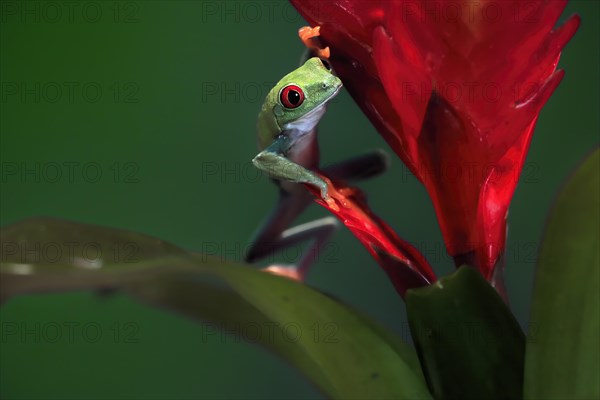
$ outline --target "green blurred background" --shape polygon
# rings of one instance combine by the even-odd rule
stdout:
[[[153,235],[197,251],[203,250],[239,260],[251,233],[276,201],[276,189],[249,166],[255,151],[255,117],[271,84],[297,65],[302,48],[295,31],[305,23],[288,3],[267,1],[197,1],[75,2],[1,1],[1,137],[2,185],[0,201],[0,225],[6,225],[31,216],[44,215],[129,229]],[[310,398],[321,396],[296,371],[260,348],[229,337],[209,334],[206,326],[165,312],[149,309],[121,295],[101,298],[87,292],[61,295],[42,295],[13,299],[1,309],[0,395],[4,398]],[[599,1],[572,1],[564,14],[579,13],[584,22],[559,62],[567,72],[566,78],[543,110],[511,209],[506,261],[508,290],[513,308],[523,327],[527,326],[535,259],[546,215],[563,180],[599,140]],[[354,237],[341,228],[308,279],[310,285],[333,294],[363,310],[402,335],[408,335],[404,307],[390,283]],[[361,186],[369,193],[372,208],[407,239],[422,249],[441,275],[452,271],[431,205],[423,188],[395,158],[390,172]],[[320,140],[324,162],[333,162],[385,144],[345,92],[335,100],[321,124]],[[326,214],[314,205],[302,220]]]

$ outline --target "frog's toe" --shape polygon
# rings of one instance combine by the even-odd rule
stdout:
[[[301,282],[305,279],[299,271],[297,267],[293,265],[272,265],[262,269],[263,271],[288,278],[294,280]]]
[[[298,32],[300,39],[308,45],[306,42],[313,38],[320,36],[320,26],[313,27],[307,26],[303,26],[305,27],[300,28]]]

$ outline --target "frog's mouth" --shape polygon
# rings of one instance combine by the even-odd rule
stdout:
[[[327,103],[334,97],[338,94],[341,89],[343,85],[339,85],[333,93],[325,99],[322,104],[304,115],[300,118],[283,126],[283,130],[292,130],[299,131],[295,133],[302,136],[306,133],[313,130],[319,122],[326,110]]]
[[[343,86],[344,85],[340,83],[340,84],[332,94],[326,99],[325,103],[329,102],[329,101],[339,93]]]
[[[343,86],[343,84],[341,84],[323,101],[322,105],[316,108],[303,116],[301,119],[308,118],[310,118],[314,116],[313,114],[317,113],[321,110],[324,110],[320,112],[323,112],[326,107],[328,102],[334,98],[339,93]]]

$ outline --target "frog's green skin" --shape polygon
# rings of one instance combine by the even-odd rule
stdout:
[[[336,96],[342,86],[341,80],[317,57],[308,59],[304,64],[281,79],[269,93],[259,113],[257,124],[259,153],[253,160],[253,164],[273,178],[280,190],[279,202],[269,217],[255,235],[246,257],[246,261],[253,262],[281,249],[309,239],[314,239],[313,245],[308,247],[297,264],[291,267],[296,269],[301,280],[310,265],[315,259],[320,248],[335,229],[337,222],[334,217],[328,217],[287,229],[293,221],[311,202],[312,196],[300,183],[309,183],[319,188],[323,199],[328,201],[327,183],[311,171],[319,167],[319,154],[316,126],[325,112],[327,103]],[[367,178],[384,170],[387,164],[387,159],[383,153],[377,151],[324,169],[326,176],[339,180]],[[285,106],[281,97],[285,89],[291,85],[298,87],[304,94],[304,100],[295,108]]]
[[[319,58],[315,57],[309,59],[300,67],[282,78],[268,94],[259,114],[257,124],[259,153],[253,160],[254,164],[269,175],[284,182],[301,182],[314,184],[320,188],[323,197],[327,199],[327,184],[309,170],[318,166],[318,148],[316,138],[316,126],[326,110],[326,104],[338,93],[342,86],[341,80],[332,73]],[[291,84],[300,88],[304,94],[304,101],[297,108],[288,108],[282,102],[282,91]],[[282,182],[283,186],[291,187]]]

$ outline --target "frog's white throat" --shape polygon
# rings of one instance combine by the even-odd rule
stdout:
[[[294,121],[290,122],[283,126],[283,130],[288,131],[298,131],[301,133],[308,133],[312,131],[316,126],[326,111],[326,105],[325,103],[318,107]]]

